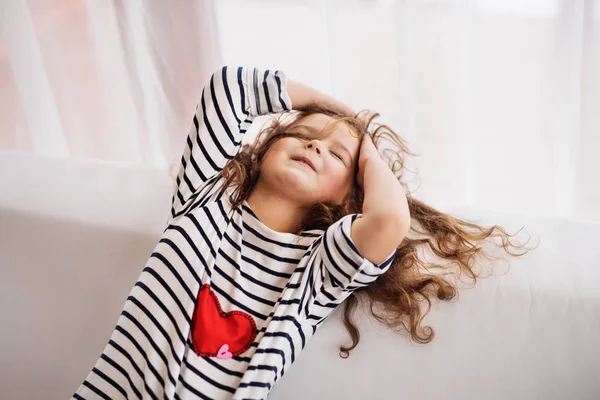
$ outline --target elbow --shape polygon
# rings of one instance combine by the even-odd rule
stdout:
[[[404,239],[408,234],[410,230],[411,222],[410,215],[392,214],[378,216],[376,225],[381,228],[380,232],[385,232],[386,237],[394,238],[398,246],[399,246]]]
[[[411,224],[411,220],[410,215],[407,217],[402,218],[399,225],[399,229],[401,230],[402,234],[402,239],[401,241],[407,236],[410,230]]]

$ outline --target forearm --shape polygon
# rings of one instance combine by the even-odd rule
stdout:
[[[333,97],[321,92],[314,88],[305,84],[289,79],[287,79],[287,91],[292,103],[292,108],[296,110],[302,110],[308,107],[315,105],[330,109],[339,113],[353,116],[354,114],[353,110],[348,106]]]
[[[313,104],[318,95],[316,89],[309,86],[293,80],[288,79],[287,88],[289,96],[292,102],[292,108],[295,109],[300,110],[307,107]]]
[[[365,161],[363,183],[364,181],[364,199],[362,211],[363,216],[367,216],[376,220],[384,222],[391,222],[395,224],[406,234],[410,226],[410,213],[406,196],[403,188],[397,178],[384,160],[378,157],[372,157]]]

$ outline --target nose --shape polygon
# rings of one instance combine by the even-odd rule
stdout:
[[[306,144],[308,149],[313,149],[314,146],[315,150],[316,148],[317,154],[321,154],[321,145],[319,141],[315,140],[312,140]]]

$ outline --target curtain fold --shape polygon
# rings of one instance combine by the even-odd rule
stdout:
[[[189,116],[193,113],[203,84],[220,64],[212,0],[167,2],[134,0],[130,1],[66,0],[6,0],[0,6],[1,69],[2,89],[0,96],[4,105],[0,122],[0,148],[34,153],[45,156],[90,158],[146,165],[165,169],[181,155],[189,124]]]
[[[345,0],[277,2],[261,0],[182,1],[6,0],[0,6],[0,67],[1,91],[0,148],[56,157],[82,157],[141,164],[165,169],[179,158],[201,88],[215,68],[221,65],[247,65],[284,70],[289,76],[335,96],[357,109],[367,108],[381,114],[379,121],[391,126],[408,141],[409,147],[420,155],[409,162],[409,167],[419,174],[406,175],[413,195],[435,206],[471,206],[498,211],[600,222],[600,159],[596,154],[600,147],[600,0],[370,0]]]
[[[275,5],[266,1],[227,0],[218,3],[219,34],[224,63],[254,63],[262,67],[286,69],[288,74],[348,102],[356,109],[368,108],[381,114],[380,121],[394,128],[420,156],[413,159],[410,167],[418,173],[409,178],[413,195],[437,207],[466,206],[505,212],[600,222],[600,158],[595,155],[600,145],[600,0],[451,0],[359,1],[343,0],[287,2]],[[244,26],[246,20],[265,21],[259,24]]]

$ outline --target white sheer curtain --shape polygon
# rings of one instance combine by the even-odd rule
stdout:
[[[143,164],[166,169],[170,163],[178,160],[201,87],[218,65],[251,65],[285,70],[289,77],[306,82],[347,102],[357,109],[368,108],[382,114],[380,121],[392,126],[420,156],[415,159],[418,176],[410,181],[414,195],[440,207],[462,205],[501,211],[600,222],[600,158],[595,154],[600,148],[600,0],[413,0],[397,1],[303,0],[281,2],[250,0],[191,1],[3,0],[0,6],[0,89],[0,149],[63,157],[86,157]]]
[[[220,64],[214,22],[213,0],[167,2],[134,0],[126,1],[92,0],[1,0],[0,5],[0,97],[2,106],[0,124],[0,148],[38,154],[44,156],[90,158],[167,168],[180,157],[192,113],[201,90],[201,85]]]
[[[223,60],[226,64],[256,64],[264,67],[285,69],[290,76],[307,82],[346,101],[357,109],[368,108],[381,113],[380,121],[389,124],[408,140],[412,150],[420,154],[415,160],[419,175],[412,182],[416,196],[438,206],[463,205],[499,211],[600,221],[600,158],[596,154],[600,146],[600,0],[462,0],[350,1],[346,0],[281,2],[228,0],[218,2],[219,35]]]

